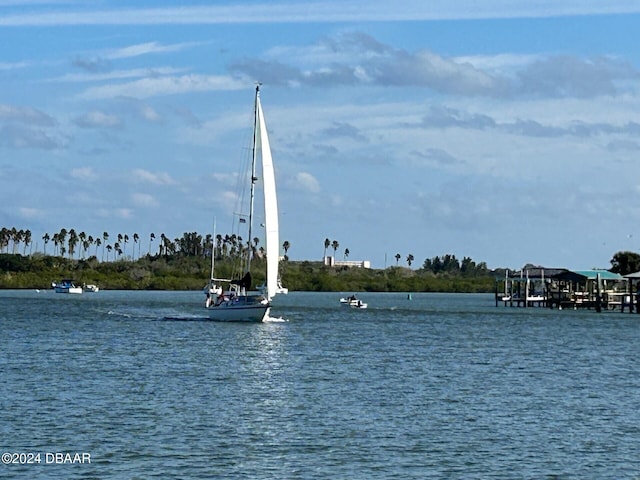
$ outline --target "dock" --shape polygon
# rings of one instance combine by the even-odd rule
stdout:
[[[640,290],[639,286],[640,272],[624,276],[605,270],[590,270],[572,271],[567,269],[535,267],[513,272],[507,271],[503,279],[496,279],[495,294],[495,305],[526,308],[535,307],[543,307],[553,309],[591,309],[597,311],[616,311],[634,313],[640,313]]]

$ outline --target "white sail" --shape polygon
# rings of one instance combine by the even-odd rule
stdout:
[[[258,125],[256,137],[256,146],[260,151],[262,163],[262,170],[264,195],[265,223],[267,267],[266,295],[269,300],[275,295],[277,287],[278,277],[279,249],[279,235],[278,210],[276,190],[275,175],[269,140],[259,96],[258,93],[257,104]]]

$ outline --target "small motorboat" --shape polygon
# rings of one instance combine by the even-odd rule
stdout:
[[[56,293],[81,294],[83,293],[82,287],[76,286],[71,279],[63,279],[60,283],[52,282],[52,286]]]
[[[351,296],[345,298],[341,298],[340,301],[341,305],[344,306],[353,308],[366,309],[368,305],[360,300],[355,295],[351,295]]]

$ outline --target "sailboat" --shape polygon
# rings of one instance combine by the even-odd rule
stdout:
[[[216,255],[212,253],[211,279],[205,288],[205,306],[210,319],[220,321],[253,322],[261,322],[268,318],[273,298],[278,291],[279,234],[278,209],[274,168],[266,126],[260,99],[260,89],[258,84],[255,91],[251,176],[247,180],[250,184],[250,200],[248,220],[248,238],[251,243],[253,226],[255,190],[258,168],[261,170],[264,202],[264,225],[266,249],[266,286],[259,292],[251,290],[252,278],[250,270],[252,250],[248,244],[244,275],[239,279],[228,279],[216,278],[214,272]],[[241,218],[241,223],[246,223],[246,218]]]

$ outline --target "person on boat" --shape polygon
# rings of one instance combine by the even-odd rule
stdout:
[[[216,300],[216,306],[218,306],[225,302],[226,301],[227,301],[230,299],[222,292],[221,291]]]

